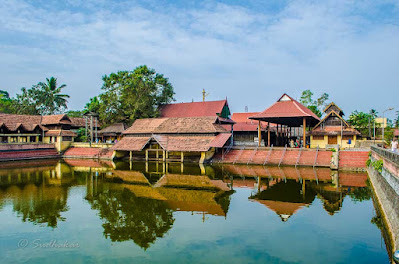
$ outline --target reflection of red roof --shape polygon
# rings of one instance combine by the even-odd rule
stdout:
[[[290,216],[297,212],[302,207],[306,206],[306,204],[302,203],[283,202],[279,201],[263,200],[252,200],[260,203],[266,206],[270,209],[275,212],[279,215],[286,215]]]
[[[184,103],[168,104],[161,106],[160,112],[160,117],[198,117],[211,116],[213,117],[222,112],[223,108],[227,103],[227,100],[221,100],[219,101],[212,101],[198,102]]]
[[[262,112],[250,118],[258,120],[258,119],[277,118],[290,118],[307,117],[314,121],[312,122],[320,121],[320,118],[316,115],[309,109],[286,94],[284,94],[278,101],[268,108]],[[268,120],[271,121],[273,120]]]

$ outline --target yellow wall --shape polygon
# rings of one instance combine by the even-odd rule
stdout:
[[[318,145],[320,149],[321,148],[325,148],[328,143],[328,137],[329,136],[325,135],[323,140],[314,140],[312,135],[310,138],[311,148],[317,148]],[[354,135],[350,145],[346,143],[349,141],[347,139],[343,140],[342,141],[342,146],[341,143],[341,137],[339,134],[337,137],[337,144],[340,145],[340,148],[354,148],[356,141],[357,136],[355,135]]]

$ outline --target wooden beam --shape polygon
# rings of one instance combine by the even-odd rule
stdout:
[[[270,122],[268,122],[268,147],[270,147],[270,142],[271,140],[270,139],[271,135],[270,130]]]
[[[306,119],[307,118],[303,117],[303,146],[305,149],[306,145]]]

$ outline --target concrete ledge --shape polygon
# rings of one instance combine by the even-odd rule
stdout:
[[[387,225],[389,233],[391,237],[392,241],[392,246],[393,252],[399,249],[399,196],[396,192],[381,174],[372,168],[369,168],[368,171],[373,190],[378,201],[379,207],[382,209],[381,212]]]

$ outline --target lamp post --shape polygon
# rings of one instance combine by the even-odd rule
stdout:
[[[383,121],[382,129],[382,133],[383,147],[384,145],[384,129],[386,124],[384,115],[385,113],[385,112],[393,110],[394,108],[391,107],[383,111],[383,118],[382,122]]]

